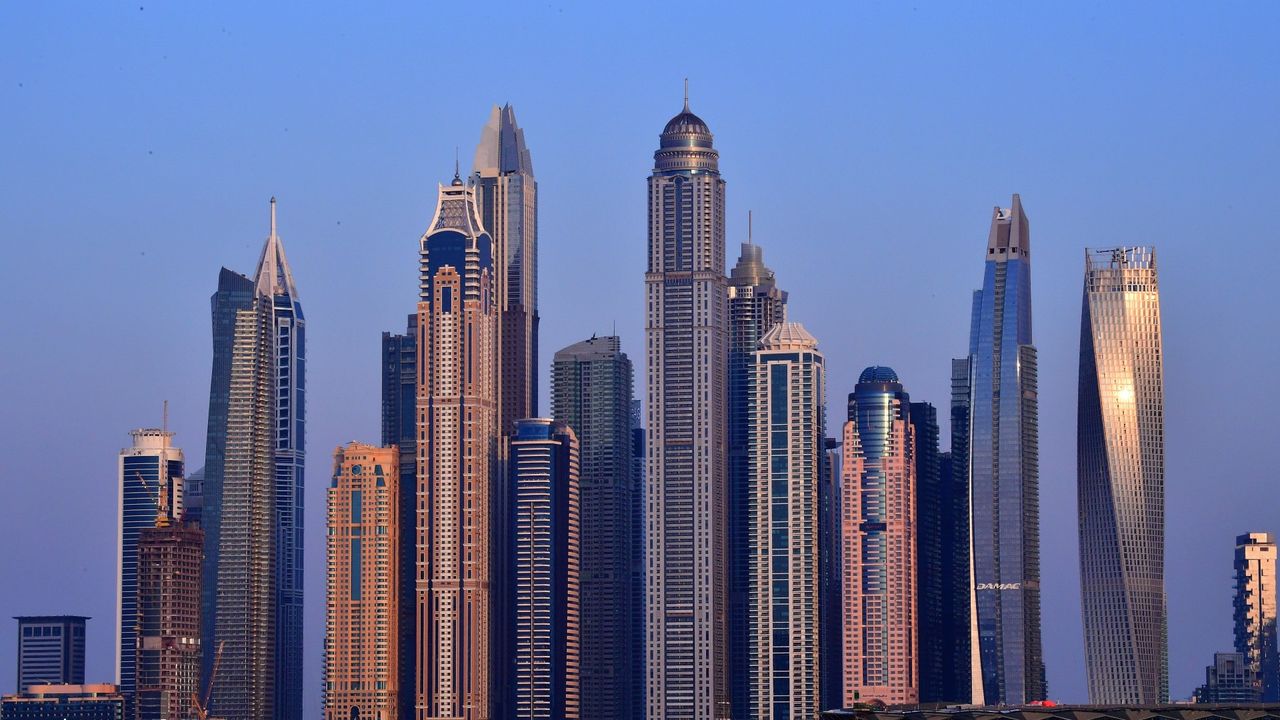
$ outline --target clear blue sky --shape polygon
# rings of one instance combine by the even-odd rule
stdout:
[[[202,464],[210,359],[208,300],[221,265],[251,273],[267,229],[267,199],[279,196],[280,228],[308,316],[310,369],[306,687],[308,717],[318,712],[323,605],[323,503],[332,447],[349,440],[379,440],[379,332],[401,327],[416,298],[416,242],[433,212],[436,182],[450,179],[457,145],[467,166],[492,103],[512,102],[528,138],[540,186],[542,356],[615,324],[634,360],[641,360],[645,184],[660,129],[680,105],[682,77],[690,77],[692,106],[713,127],[728,187],[730,264],[754,209],[755,237],[791,298],[791,316],[813,330],[829,357],[832,418],[866,364],[893,365],[914,398],[947,405],[950,359],[966,349],[970,292],[979,286],[990,208],[1021,192],[1032,226],[1035,333],[1040,352],[1044,637],[1052,697],[1084,700],[1075,503],[1074,423],[1083,247],[1156,243],[1161,269],[1166,355],[1171,691],[1187,697],[1214,652],[1231,646],[1231,553],[1236,533],[1280,529],[1275,453],[1277,261],[1280,136],[1280,4],[842,3],[828,7],[634,3],[626,10],[574,4],[165,4],[131,2],[0,4],[0,477],[0,615],[64,612],[90,614],[89,676],[102,681],[113,674],[116,455],[133,427],[158,424],[164,398],[191,470]],[[0,622],[0,690],[11,691],[15,622]]]

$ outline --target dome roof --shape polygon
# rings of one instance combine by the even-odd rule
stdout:
[[[865,369],[859,377],[859,383],[898,383],[899,379],[896,373],[892,368],[885,366],[872,366]]]
[[[669,121],[663,130],[663,134],[686,133],[703,134],[710,135],[711,131],[705,122],[699,117],[691,112],[687,107]]]
[[[817,340],[800,323],[784,322],[773,326],[761,339],[758,346],[763,350],[802,350],[817,349]]]

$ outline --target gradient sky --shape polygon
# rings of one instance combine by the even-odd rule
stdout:
[[[729,265],[754,209],[756,239],[790,299],[790,316],[814,332],[828,356],[833,419],[864,365],[893,365],[914,399],[948,403],[950,359],[967,348],[970,293],[979,286],[991,207],[1020,192],[1031,222],[1036,342],[1039,346],[1044,645],[1052,698],[1085,700],[1075,502],[1075,403],[1083,247],[1154,243],[1158,248],[1166,349],[1168,578],[1171,694],[1188,697],[1214,652],[1231,648],[1232,551],[1235,534],[1280,528],[1273,416],[1278,401],[1276,291],[1280,141],[1280,4],[1086,4],[866,3],[827,7],[636,3],[625,9],[540,4],[169,5],[134,3],[3,3],[0,7],[0,406],[0,614],[89,614],[89,680],[108,680],[114,663],[116,457],[131,428],[159,424],[163,399],[191,471],[202,464],[211,351],[208,305],[220,265],[251,273],[267,231],[267,199],[278,195],[280,229],[309,321],[306,715],[318,714],[323,607],[324,492],[336,444],[379,439],[379,335],[402,327],[416,300],[417,240],[433,213],[437,183],[451,178],[456,145],[466,170],[492,103],[512,102],[531,148],[539,186],[543,375],[556,348],[615,327],[636,363],[641,357],[646,178],[662,125],[680,109],[682,77],[690,77],[692,108],[711,125],[727,182]],[[0,691],[12,691],[16,622],[0,621]]]

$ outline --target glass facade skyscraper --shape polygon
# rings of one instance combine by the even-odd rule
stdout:
[[[733,717],[746,717],[750,684],[748,673],[750,627],[749,622],[748,578],[751,561],[748,546],[749,525],[748,514],[750,474],[747,444],[751,433],[753,420],[749,408],[749,388],[755,369],[755,354],[760,340],[771,328],[785,320],[786,293],[776,287],[774,273],[764,265],[762,248],[750,241],[741,245],[741,253],[728,281],[729,332],[728,369],[728,439],[729,607],[730,685]]]
[[[509,576],[505,584],[510,594],[503,651],[499,653],[503,663],[507,717],[535,720],[577,720],[581,715],[581,592],[580,583],[581,535],[581,502],[579,478],[579,445],[573,430],[563,423],[547,419],[519,419],[509,439],[509,468],[506,534],[512,555],[505,564]]]
[[[580,448],[581,542],[581,716],[586,720],[637,720],[643,717],[643,701],[637,694],[643,671],[641,578],[635,571],[642,553],[639,541],[642,518],[632,435],[632,365],[617,336],[593,337],[556,352],[552,370],[551,415],[574,429]]]
[[[724,185],[711,132],[705,122],[689,110],[687,100],[684,109],[664,126],[648,186],[648,265],[645,277],[646,299],[647,456],[646,559],[646,707],[649,720],[672,718],[708,720],[730,716],[727,616],[728,564],[726,458],[727,286],[724,271]]]
[[[276,720],[297,720],[301,717],[303,644],[303,559],[306,377],[305,320],[297,289],[276,228],[276,200],[270,200],[270,232],[258,264],[256,282],[258,293],[272,300],[273,316],[275,393],[274,452],[276,557],[275,562],[276,578],[274,672]]]
[[[974,615],[971,625],[972,701],[977,704],[1018,704],[1045,698],[1046,686],[1041,641],[1040,596],[1037,357],[1032,335],[1029,223],[1018,195],[1013,195],[1011,208],[994,208],[986,253],[983,288],[974,293],[968,367],[968,467]]]
[[[749,629],[747,670],[749,679],[748,710],[743,716],[763,720],[799,720],[817,717],[821,710],[820,634],[819,498],[825,439],[825,360],[814,337],[798,323],[780,323],[762,335],[754,358],[749,393],[750,432],[748,439],[748,538],[749,555],[747,616]]]
[[[382,337],[382,445],[398,447],[399,459],[398,508],[400,529],[396,553],[399,565],[397,577],[398,589],[397,604],[399,616],[396,636],[392,640],[397,646],[398,682],[399,694],[398,707],[401,720],[412,720],[414,716],[414,692],[416,672],[415,638],[417,534],[414,530],[417,520],[417,485],[416,481],[417,445],[417,315],[409,315],[405,334],[383,332]]]
[[[1077,441],[1078,495],[1083,621],[1090,701],[1095,703],[1154,704],[1168,701],[1167,613],[1164,580],[1164,412],[1161,323],[1156,257],[1153,247],[1086,250],[1080,349]]]
[[[132,446],[121,450],[119,457],[119,481],[118,588],[116,627],[117,655],[117,683],[131,712],[136,693],[139,559],[139,540],[141,532],[154,526],[158,511],[162,506],[174,516],[181,516],[183,509],[184,456],[182,450],[172,445],[173,433],[161,428],[132,430]]]
[[[910,400],[895,372],[889,367],[870,367],[863,371],[848,402],[848,419],[843,428],[842,529],[844,706],[876,700],[892,705],[915,704],[919,698],[916,598],[916,480],[914,430],[910,420]]]

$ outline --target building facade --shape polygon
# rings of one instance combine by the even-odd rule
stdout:
[[[508,614],[503,653],[505,686],[503,690],[508,717],[535,720],[576,720],[580,717],[581,623],[580,601],[581,503],[579,480],[579,449],[577,437],[567,424],[547,419],[518,419],[509,439],[509,469],[506,529],[511,555],[507,564]]]
[[[217,543],[211,559],[206,529],[206,568],[214,563],[213,589],[205,588],[204,596],[213,595],[213,618],[202,623],[205,629],[212,625],[213,634],[201,633],[222,651],[211,702],[218,715],[229,720],[263,720],[274,717],[274,675],[276,580],[275,451],[275,361],[274,310],[272,298],[255,289],[248,303],[220,305],[222,290],[214,296],[215,328],[214,390],[225,388],[226,396],[217,400],[219,426],[215,428],[215,399],[211,396],[210,446],[216,446],[217,461],[206,461],[203,519],[214,524]],[[202,671],[207,686],[214,653],[206,653]],[[230,328],[220,327],[221,322],[230,321]],[[211,469],[217,465],[216,479]]]
[[[138,576],[135,717],[139,720],[167,720],[193,716],[193,699],[201,692],[200,675],[202,652],[200,608],[204,533],[197,526],[180,521],[171,514],[162,511],[156,515],[154,526],[141,531],[138,546]]]
[[[841,531],[841,504],[842,444],[839,438],[827,437],[824,442],[824,461],[819,482],[819,613],[820,635],[819,666],[820,705],[825,709],[842,706],[843,695],[842,590]]]
[[[1206,667],[1206,683],[1195,690],[1193,697],[1196,704],[1231,704],[1236,705],[1257,702],[1256,687],[1256,673],[1251,669],[1248,657],[1240,653],[1214,653],[1214,663]]]
[[[949,588],[943,595],[943,615],[945,619],[950,670],[943,687],[944,695],[959,703],[971,703],[974,686],[973,678],[980,672],[980,665],[972,650],[976,635],[975,600],[972,578],[971,509],[969,480],[970,374],[971,358],[952,359],[950,414],[950,451],[940,458],[940,473],[945,484],[943,500],[944,511],[942,521],[944,539],[943,571]]]
[[[687,98],[684,110],[669,121],[662,133],[648,185],[648,265],[646,275],[646,383],[647,403],[646,537],[649,543],[646,560],[646,712],[650,720],[678,717],[699,720],[729,717],[728,606],[727,472],[726,463],[727,286],[724,274],[724,187],[710,129],[688,109]]]
[[[1080,349],[1077,439],[1078,493],[1083,622],[1090,700],[1095,703],[1159,704],[1168,700],[1167,614],[1164,580],[1164,463],[1162,341],[1157,271],[1153,248],[1122,248],[1087,251]]]
[[[593,337],[555,352],[552,373],[551,409],[553,417],[574,429],[580,447],[581,541],[580,559],[581,613],[581,716],[586,720],[606,719],[639,720],[644,714],[635,689],[642,681],[643,653],[641,579],[635,571],[643,551],[639,544],[642,519],[632,436],[633,368],[617,336]]]
[[[127,720],[125,699],[115,684],[42,684],[31,686],[27,691],[13,695],[5,695],[0,701],[0,719],[7,720]]]
[[[728,279],[728,362],[727,387],[728,447],[729,601],[730,689],[733,717],[746,717],[751,682],[748,675],[750,637],[748,588],[751,560],[748,548],[750,529],[748,508],[751,482],[750,460],[747,447],[754,419],[749,410],[749,387],[755,371],[755,353],[760,340],[771,328],[785,320],[786,293],[776,287],[774,272],[764,265],[762,249],[750,240],[741,245],[741,254]]]
[[[938,452],[939,432],[936,407],[926,402],[912,402],[909,409],[916,474],[916,566],[919,690],[921,703],[948,701],[943,687],[950,672],[952,658],[947,646],[947,620],[943,610],[944,596],[949,590],[943,571],[945,550],[949,549],[943,532],[944,515],[952,510],[944,506],[944,488],[940,473]]]
[[[842,548],[844,603],[843,618],[844,706],[878,700],[890,705],[915,704],[919,699],[916,599],[916,483],[914,455],[914,431],[910,419],[909,398],[895,372],[888,367],[870,367],[863,371],[849,399],[848,422],[844,425],[842,521]]]
[[[1233,611],[1235,650],[1246,658],[1257,679],[1257,697],[1264,702],[1275,702],[1280,699],[1280,659],[1277,644],[1277,544],[1273,533],[1256,532],[1237,536],[1234,560],[1235,577]]]
[[[323,714],[326,720],[394,720],[399,717],[398,625],[400,620],[398,582],[400,456],[397,447],[379,447],[352,442],[335,450],[333,475],[327,494],[327,555]]]
[[[118,690],[132,704],[136,690],[138,597],[138,546],[140,534],[154,525],[158,509],[164,506],[166,513],[180,516],[183,510],[184,457],[181,449],[172,445],[173,433],[162,428],[132,430],[132,445],[120,451],[118,469],[119,494],[118,571],[117,575],[118,585],[116,631],[117,648],[116,667]]]
[[[270,232],[259,261],[256,276],[257,293],[269,299],[273,309],[275,416],[274,468],[276,575],[274,671],[274,705],[277,720],[297,720],[301,717],[303,646],[303,559],[306,378],[305,369],[305,320],[297,289],[276,226],[276,199],[270,199]]]
[[[15,616],[18,622],[17,691],[21,693],[27,692],[32,685],[80,685],[84,683],[85,669],[85,637],[87,616]]]
[[[405,334],[383,332],[382,337],[382,446],[397,446],[399,453],[399,529],[397,554],[398,568],[397,604],[399,617],[396,636],[399,698],[398,705],[402,720],[414,720],[416,657],[415,622],[417,582],[417,534],[414,530],[417,522],[417,485],[416,481],[417,445],[417,315],[409,315]]]
[[[742,717],[775,720],[796,720],[816,717],[821,710],[820,656],[819,493],[825,441],[825,360],[814,337],[796,322],[773,325],[759,340],[749,391],[750,432],[747,444],[749,451],[748,551],[751,562],[748,574],[748,710]]]
[[[440,186],[436,213],[420,242],[420,296],[417,315],[418,389],[416,406],[418,430],[416,548],[416,655],[419,659],[415,681],[415,711],[419,720],[442,718],[481,720],[491,717],[493,696],[492,599],[491,595],[494,494],[493,472],[498,451],[496,372],[498,311],[495,293],[493,244],[480,219],[474,191],[456,175],[450,186]]]
[[[994,208],[987,248],[983,288],[974,294],[969,355],[969,446],[968,451],[975,622],[971,623],[972,701],[977,704],[1019,704],[1045,698],[1046,689],[1040,625],[1040,592],[1037,355],[1033,344],[1029,249],[1030,227],[1019,196],[1014,193],[1011,208]]]

